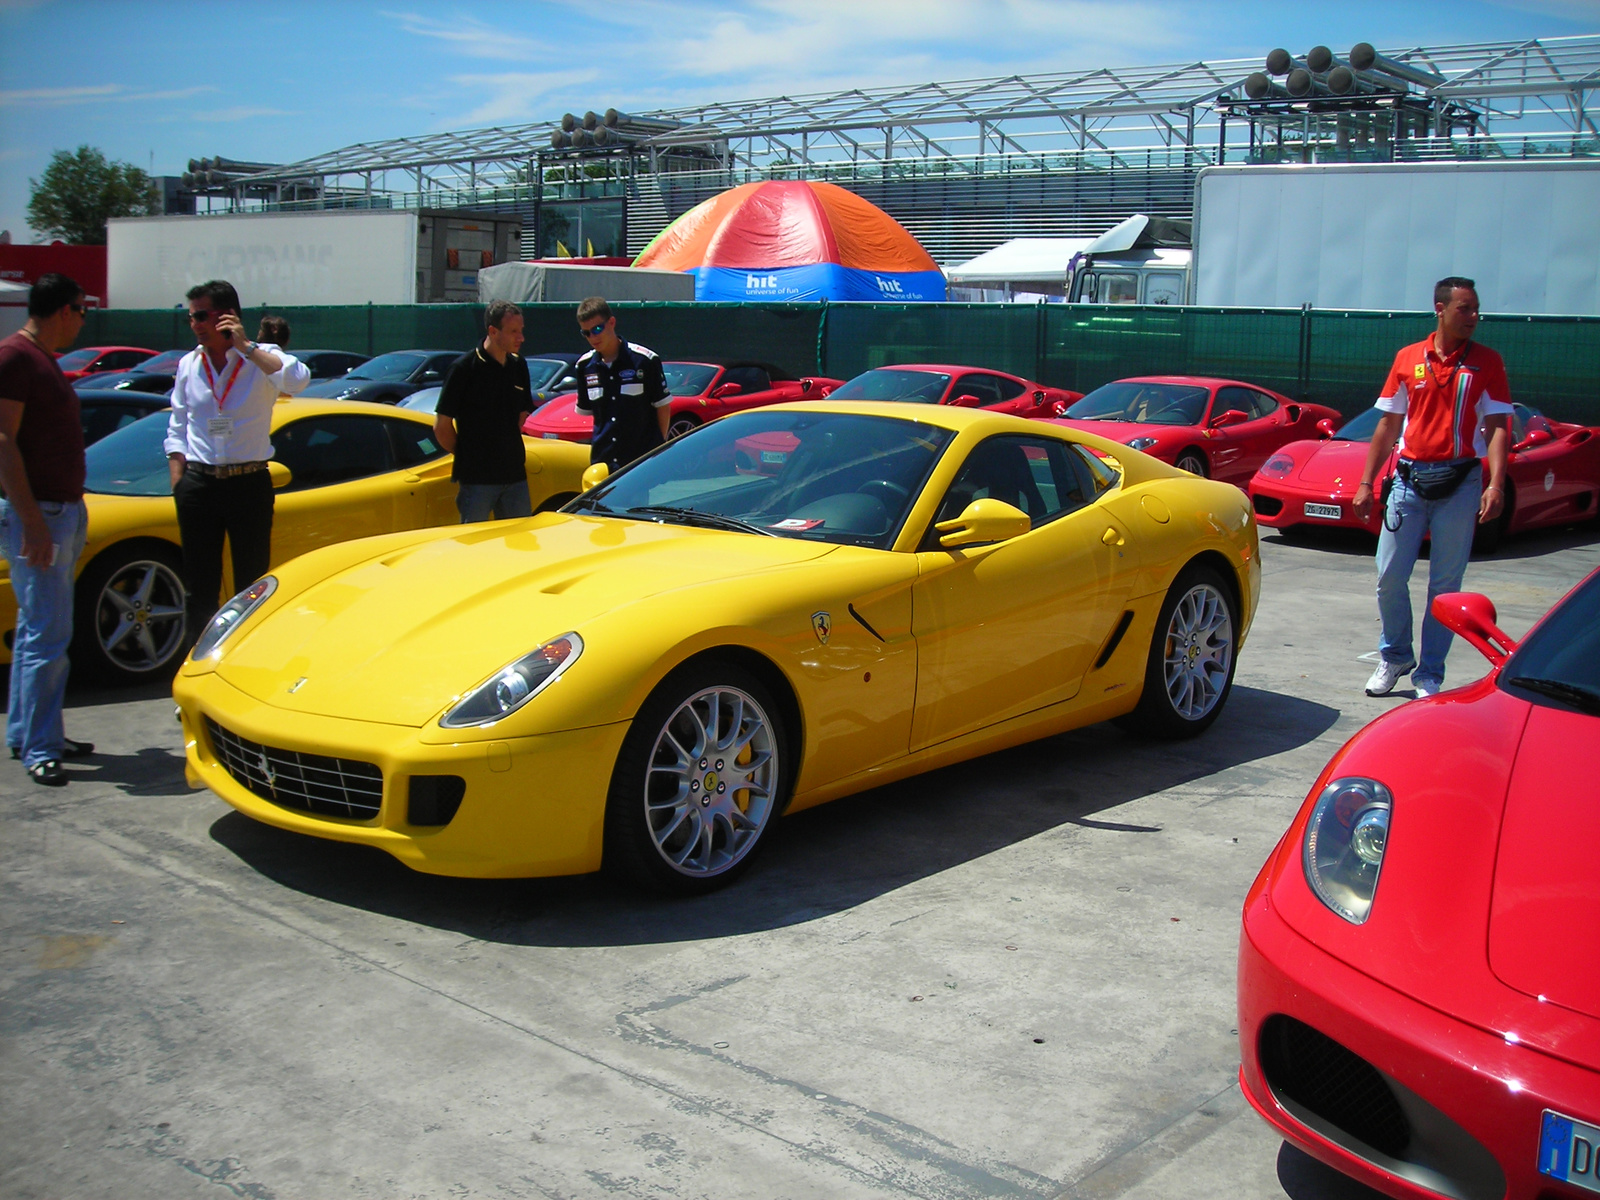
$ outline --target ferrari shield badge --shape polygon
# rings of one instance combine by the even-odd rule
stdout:
[[[812,614],[811,618],[813,629],[820,643],[826,646],[831,632],[831,615],[825,611],[820,611]]]

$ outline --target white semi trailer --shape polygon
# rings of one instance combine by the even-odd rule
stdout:
[[[1403,311],[1428,310],[1435,281],[1451,274],[1476,279],[1484,308],[1495,313],[1600,315],[1600,160],[1507,161],[1215,167],[1198,173],[1190,252],[1158,265],[1146,253],[1091,252],[1075,273],[1073,300],[1142,294],[1142,275],[1154,269],[1183,272],[1185,302],[1206,307],[1302,307]]]

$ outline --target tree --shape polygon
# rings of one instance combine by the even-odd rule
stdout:
[[[28,223],[37,231],[73,244],[98,245],[107,243],[106,222],[111,217],[142,216],[158,212],[161,206],[152,181],[145,171],[131,164],[109,161],[100,150],[83,144],[75,152],[55,151],[40,180],[30,179],[31,195],[27,211]]]

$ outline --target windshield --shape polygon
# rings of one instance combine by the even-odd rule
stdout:
[[[424,360],[424,354],[409,352],[393,352],[378,356],[352,369],[344,378],[389,381],[400,381],[408,377]]]
[[[421,389],[402,399],[398,402],[397,407],[421,412],[432,413],[436,412],[439,399],[443,388],[436,386]]]
[[[1345,440],[1370,443],[1378,423],[1384,414],[1376,408],[1368,408],[1342,425],[1334,435],[1334,440]]]
[[[64,371],[84,369],[102,352],[99,348],[84,348],[61,355],[57,360],[58,366]]]
[[[164,496],[172,494],[172,484],[163,446],[168,426],[168,412],[160,411],[127,425],[88,446],[85,452],[87,470],[85,488],[87,492],[147,496]]]
[[[831,393],[830,398],[843,400],[898,401],[920,403],[938,403],[944,394],[951,377],[947,374],[934,372],[878,368],[856,376]]]
[[[1093,390],[1069,408],[1064,416],[1072,419],[1112,421],[1173,426],[1198,425],[1204,417],[1210,393],[1207,387],[1193,385],[1129,381],[1117,381]]]
[[[526,359],[531,388],[536,391],[544,390],[561,377],[563,372],[569,372],[573,369],[565,361],[543,358]]]
[[[190,353],[190,349],[175,349],[162,352],[138,364],[137,370],[146,373],[156,373],[175,374],[178,365],[185,356]]]
[[[710,365],[689,363],[665,362],[663,367],[667,391],[674,396],[689,396],[703,394],[717,374],[718,368]]]
[[[892,543],[952,433],[916,420],[833,413],[755,411],[721,419],[671,442],[572,503],[565,511],[610,514],[852,545],[886,548]]]
[[[1498,687],[1538,703],[1554,702],[1600,717],[1600,573],[1592,574],[1562,601],[1524,641],[1499,672]]]

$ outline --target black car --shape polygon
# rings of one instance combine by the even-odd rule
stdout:
[[[342,377],[355,368],[369,361],[369,355],[337,350],[310,349],[302,350],[290,346],[288,353],[307,366],[313,383]]]
[[[73,386],[81,395],[86,392],[114,391],[120,393],[140,393],[164,396],[170,393],[174,385],[175,375],[137,371],[109,372],[86,377],[73,381]]]
[[[378,355],[338,378],[312,383],[302,394],[308,397],[355,400],[392,404],[421,388],[440,384],[454,362],[461,357],[462,352],[453,350],[409,350]]]
[[[564,352],[551,352],[524,356],[528,366],[535,409],[556,395],[576,390],[577,384],[574,367],[579,354]]]
[[[87,389],[78,392],[82,429],[86,446],[150,414],[168,409],[168,399],[165,395],[126,391]]]

